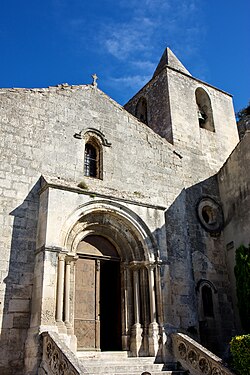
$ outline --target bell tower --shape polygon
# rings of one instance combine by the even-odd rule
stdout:
[[[211,168],[217,171],[223,164],[239,141],[231,95],[200,80],[192,76],[189,72],[169,48],[166,48],[157,66],[152,78],[124,107],[128,111],[150,127],[156,133],[178,148],[178,153],[183,154],[195,154],[200,153],[199,157],[205,159]],[[139,110],[139,103],[143,100],[144,106],[144,111],[143,116]],[[146,118],[147,122],[142,119]]]

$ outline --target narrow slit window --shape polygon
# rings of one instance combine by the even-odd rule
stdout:
[[[95,147],[91,144],[87,143],[85,147],[85,155],[84,168],[84,172],[85,176],[92,177],[98,177],[97,175],[98,171],[97,164],[97,151]]]

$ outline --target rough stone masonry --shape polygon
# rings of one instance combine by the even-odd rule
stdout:
[[[244,157],[249,154],[246,146],[248,133],[229,158],[239,140],[230,95],[193,77],[170,50],[166,49],[152,79],[123,107],[98,89],[95,78],[94,85],[73,86],[64,84],[43,89],[0,89],[1,170],[0,177],[0,243],[1,305],[0,374],[36,374],[41,360],[40,334],[48,329],[57,332],[73,351],[109,348],[106,335],[111,334],[117,346],[111,350],[128,350],[135,356],[160,356],[166,360],[172,359],[168,336],[172,332],[185,332],[219,355],[224,352],[226,344],[236,329],[240,329],[236,306],[235,285],[232,273],[233,250],[229,255],[226,244],[236,241],[232,248],[249,238],[239,225],[242,213],[232,214],[236,224],[229,224],[227,211],[231,201],[226,198],[228,194],[233,198],[234,175],[247,185],[247,168]],[[120,306],[111,322],[112,298]],[[110,301],[110,313],[105,312],[105,303],[114,287],[115,291]],[[248,194],[244,195],[249,205]],[[241,143],[245,151],[241,154]]]

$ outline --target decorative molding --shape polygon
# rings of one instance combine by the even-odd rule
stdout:
[[[105,136],[100,130],[93,128],[85,128],[87,129],[82,129],[79,133],[75,133],[74,136],[74,138],[79,139],[83,139],[86,133],[93,133],[99,138],[100,138],[102,145],[107,147],[111,147],[112,144],[109,142],[108,141]]]
[[[220,234],[224,224],[224,220],[223,213],[221,205],[212,198],[208,196],[207,197],[203,197],[198,203],[197,208],[197,215],[199,220],[201,224],[204,229],[212,234]]]
[[[77,358],[73,352],[63,343],[59,336],[56,332],[42,332],[43,346],[43,352],[42,361],[39,370],[39,374],[56,375],[80,375],[86,373],[86,369],[80,364]]]
[[[212,282],[206,279],[201,279],[197,282],[196,289],[195,287],[196,291],[199,291],[201,287],[201,286],[206,285],[207,285],[212,289],[215,294],[219,293],[218,292],[216,288]]]
[[[188,369],[192,375],[234,375],[222,362],[221,358],[218,357],[192,339],[188,336],[184,334],[180,333],[172,334],[173,349],[174,355],[176,360],[180,362],[184,369]]]

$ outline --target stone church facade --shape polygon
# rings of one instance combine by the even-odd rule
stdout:
[[[240,327],[237,311],[233,269],[234,249],[242,243],[249,244],[249,200],[249,170],[248,132],[240,144],[230,95],[193,77],[170,50],[166,49],[152,79],[123,107],[118,104],[97,88],[96,81],[93,85],[72,86],[64,84],[44,89],[0,89],[1,154],[0,204],[1,304],[0,374],[36,374],[41,361],[41,333],[48,331],[55,332],[73,353],[77,351],[128,351],[133,357],[150,356],[172,361],[171,334],[177,332],[185,333],[217,354],[222,355],[229,340]]]

